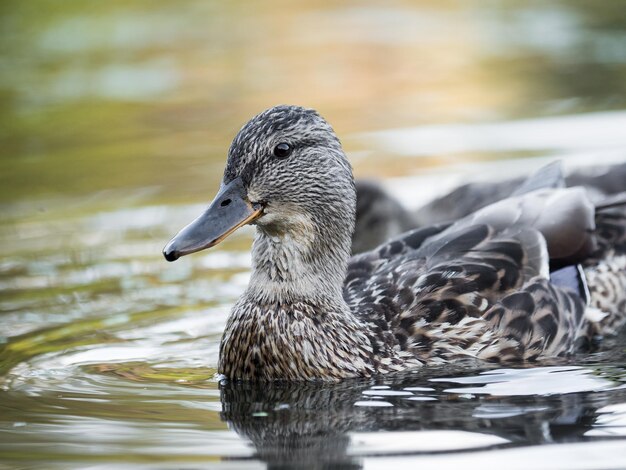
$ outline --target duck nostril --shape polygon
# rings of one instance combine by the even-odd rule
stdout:
[[[232,202],[230,198],[228,199],[226,199],[220,203],[221,207],[224,207],[228,205]]]

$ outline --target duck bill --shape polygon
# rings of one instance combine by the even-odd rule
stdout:
[[[250,223],[259,217],[262,213],[262,207],[258,204],[253,204],[249,201],[244,187],[240,177],[222,186],[213,201],[203,213],[183,229],[165,246],[163,253],[166,260],[174,261],[181,257],[216,245],[242,226]]]

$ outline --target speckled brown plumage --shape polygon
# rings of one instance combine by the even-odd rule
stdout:
[[[626,321],[626,210],[623,206],[600,210],[596,216],[598,246],[596,250],[583,264],[590,293],[590,306],[595,314],[595,321],[589,324],[588,337],[610,335],[615,335]]]
[[[597,212],[581,188],[560,189],[555,165],[525,184],[522,192],[451,223],[411,231],[367,253],[349,258],[356,206],[354,182],[350,166],[332,129],[315,111],[284,105],[261,113],[244,126],[231,145],[223,186],[243,184],[246,203],[256,210],[242,222],[253,220],[257,227],[250,284],[231,312],[221,344],[218,370],[228,378],[248,380],[335,380],[350,377],[365,377],[418,367],[425,363],[442,363],[471,357],[489,361],[524,361],[567,355],[588,347],[596,336],[615,331],[623,321],[624,292],[613,287],[624,286],[624,215],[622,206]],[[550,277],[550,266],[556,262],[563,269],[582,261],[590,281],[591,308],[586,308],[586,294],[565,276]],[[166,258],[175,260],[190,238],[196,247],[200,235],[188,227],[166,247]],[[223,213],[234,206],[229,199],[214,205],[204,214]],[[273,150],[278,144],[291,149],[288,157]],[[212,233],[210,239],[223,237]]]

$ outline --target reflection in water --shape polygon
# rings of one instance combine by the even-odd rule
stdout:
[[[619,415],[623,405],[607,405],[626,398],[626,392],[586,395],[578,393],[539,395],[532,393],[534,384],[517,382],[512,376],[533,374],[548,383],[559,384],[564,377],[554,378],[559,373],[574,380],[581,373],[587,374],[591,389],[615,389],[616,383],[600,378],[594,379],[590,369],[548,367],[516,371],[490,371],[483,375],[468,375],[459,379],[439,377],[429,381],[424,375],[405,374],[376,381],[346,381],[339,384],[282,384],[270,387],[243,383],[226,383],[221,386],[222,419],[239,434],[253,443],[256,449],[256,457],[273,466],[287,466],[305,462],[312,462],[360,467],[363,458],[372,458],[378,455],[402,455],[519,445],[574,442],[597,432],[597,422],[606,422],[612,406]],[[490,395],[488,389],[483,390],[487,397],[479,399],[474,396],[475,388],[446,390],[448,382],[483,382],[494,375],[500,377],[503,392],[501,397]],[[382,402],[390,406],[354,406],[365,399],[374,404]],[[430,397],[434,401],[415,401],[410,398]]]
[[[273,387],[256,386],[251,384],[232,384],[221,388],[223,408],[221,416],[241,437],[251,440],[255,447],[259,458],[271,464],[284,465],[295,465],[302,462],[330,462],[341,464],[355,463],[347,453],[350,440],[347,432],[357,425],[364,413],[356,416],[352,413],[353,403],[359,396],[360,389],[349,382],[336,386],[317,386],[313,385],[297,386],[286,384]]]
[[[133,455],[134,461],[148,463],[154,458],[165,464],[194,468],[217,458],[229,462],[261,461],[275,467],[302,463],[340,465],[357,468],[378,461],[379,457],[441,455],[462,451],[569,442],[626,435],[622,414],[626,401],[625,368],[609,364],[623,362],[623,356],[596,354],[597,366],[557,366],[477,371],[474,367],[425,368],[409,373],[369,380],[349,380],[338,383],[271,384],[225,383],[219,385],[214,378],[215,368],[169,366],[165,363],[123,362],[123,356],[103,348],[88,349],[82,354],[55,353],[13,368],[3,381],[4,395],[0,424],[4,439],[0,452],[11,452],[15,461],[50,459],[60,463],[59,468],[75,468],[71,462],[96,462],[117,455]],[[152,328],[152,345],[163,352],[161,358],[173,360],[180,354],[193,359],[193,350],[172,341],[172,324],[160,334]],[[35,435],[42,448],[42,453],[26,453]],[[83,441],[88,433],[91,450],[74,444]],[[199,349],[205,338],[197,337],[190,343]],[[570,463],[566,454],[559,456],[566,469]],[[145,339],[126,349],[140,348]],[[492,452],[483,455],[485,459],[494,458]]]

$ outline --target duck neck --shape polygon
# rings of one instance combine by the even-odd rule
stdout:
[[[297,302],[329,306],[347,311],[347,306],[343,300],[342,289],[351,248],[351,238],[353,227],[352,217],[347,223],[345,218],[333,217],[327,213],[323,224],[313,223],[313,217],[300,216],[291,218],[289,224],[258,226],[252,252],[253,260],[253,269],[248,291],[257,303],[280,303],[284,305]]]

